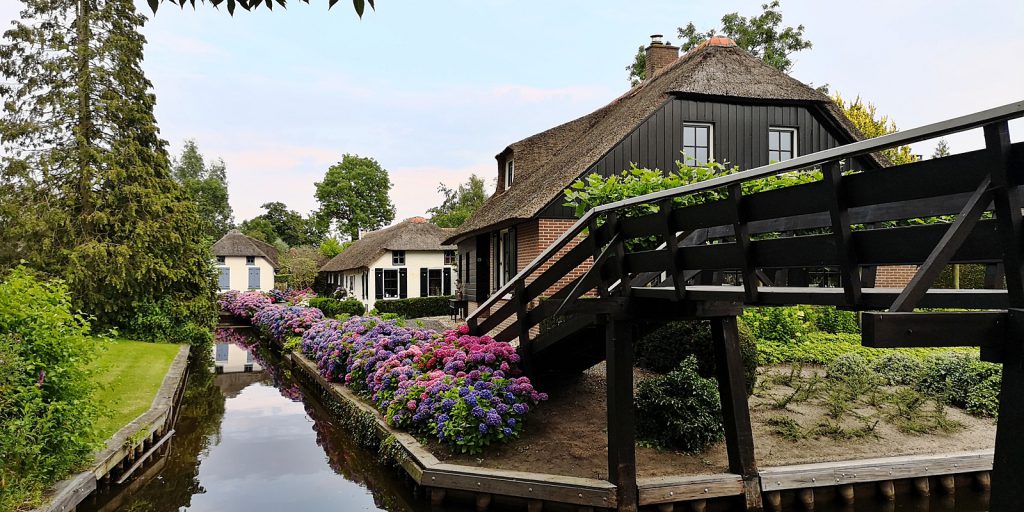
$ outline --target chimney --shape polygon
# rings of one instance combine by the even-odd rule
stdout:
[[[676,61],[679,57],[679,48],[663,42],[661,34],[651,35],[651,43],[646,49],[646,63],[645,76],[649,78],[662,69]]]

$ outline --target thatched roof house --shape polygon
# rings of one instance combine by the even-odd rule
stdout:
[[[724,37],[715,37],[680,56],[678,48],[661,42],[658,35],[647,49],[647,79],[594,112],[513,143],[496,155],[498,171],[496,192],[445,242],[458,244],[460,256],[470,262],[464,282],[470,301],[483,301],[576,221],[573,209],[564,206],[563,191],[574,181],[593,172],[606,176],[621,173],[634,163],[641,167],[671,170],[685,156],[701,162],[712,160],[750,169],[776,161],[861,140],[861,135],[828,96],[770,66]],[[877,157],[867,156],[848,163],[853,168],[873,168],[885,165]]]
[[[342,252],[321,267],[320,272],[337,272],[358,269],[367,269],[382,256],[391,251],[434,251],[455,250],[455,245],[443,245],[443,241],[452,234],[453,230],[439,227],[427,221],[422,217],[414,217],[380,230],[365,233]]]
[[[232,229],[220,239],[212,246],[212,251],[214,256],[221,257],[261,257],[266,259],[275,269],[279,268],[279,252],[274,246],[257,239],[245,235],[236,229]]]

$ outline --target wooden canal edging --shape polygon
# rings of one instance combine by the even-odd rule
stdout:
[[[394,459],[416,483],[428,489],[433,503],[440,504],[450,490],[473,494],[478,510],[486,510],[496,496],[525,500],[527,510],[534,512],[542,510],[545,503],[575,506],[580,510],[616,509],[617,487],[609,481],[539,473],[472,467],[441,462],[411,435],[391,429],[375,408],[365,402],[344,385],[330,382],[320,375],[315,364],[301,354],[291,352],[285,356],[307,381],[319,386],[324,395],[373,419],[373,434],[379,443],[391,438],[403,452]],[[814,489],[833,488],[844,501],[853,502],[853,485],[876,484],[880,495],[888,500],[894,497],[893,481],[908,480],[919,493],[929,493],[929,478],[935,479],[944,492],[951,492],[956,475],[973,475],[981,488],[987,488],[993,463],[993,449],[967,452],[904,456],[767,467],[760,470],[756,479],[768,510],[781,510],[781,493],[793,492],[807,509],[813,508]],[[687,503],[694,512],[705,511],[709,501],[719,499],[738,499],[746,493],[744,479],[739,474],[722,473],[716,474],[663,476],[638,479],[638,505],[668,510]]]
[[[130,476],[154,451],[167,442],[173,431],[173,427],[177,406],[185,387],[190,347],[182,346],[173,361],[150,408],[117,432],[106,443],[106,447],[95,456],[95,462],[91,468],[57,483],[45,504],[35,510],[39,512],[59,512],[72,511],[93,492],[102,485],[109,485],[116,474],[118,478]]]

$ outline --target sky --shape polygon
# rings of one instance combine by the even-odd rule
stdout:
[[[264,202],[281,201],[304,215],[317,208],[313,185],[346,153],[375,158],[390,174],[397,220],[419,215],[440,202],[439,183],[454,187],[475,172],[492,183],[497,171],[494,156],[511,143],[597,109],[629,89],[625,67],[651,34],[660,33],[677,43],[676,28],[693,21],[699,29],[719,28],[722,14],[759,15],[761,1],[451,0],[377,0],[377,9],[358,18],[346,0],[328,11],[325,0],[311,0],[312,6],[292,0],[287,10],[227,13],[208,4],[182,10],[165,3],[154,16],[142,0],[136,5],[151,18],[143,31],[149,42],[143,66],[157,95],[156,117],[173,154],[179,154],[185,139],[195,139],[204,155],[225,160],[236,222],[256,216]],[[814,48],[795,54],[794,78],[871,102],[904,129],[1024,99],[1024,66],[1018,65],[1024,52],[1024,2],[983,0],[967,2],[941,0],[857,1],[783,0],[783,25],[804,25]],[[955,153],[982,147],[980,129],[948,139]],[[0,0],[0,25],[5,27],[18,14],[16,0]],[[1024,140],[1024,122],[1011,123],[1011,140]],[[931,156],[933,141],[914,145],[914,152]]]

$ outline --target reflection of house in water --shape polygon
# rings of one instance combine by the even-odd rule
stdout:
[[[263,368],[255,360],[251,352],[237,345],[230,343],[216,343],[214,347],[214,358],[215,368],[217,373],[232,373],[261,371]]]

